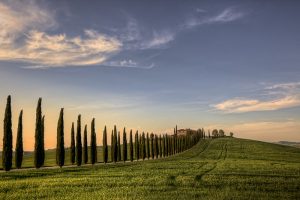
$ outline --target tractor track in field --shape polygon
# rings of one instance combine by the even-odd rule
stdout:
[[[208,166],[206,165],[212,164],[212,167],[208,169],[201,174],[197,175],[195,179],[197,180],[204,181],[202,180],[203,176],[204,176],[208,174],[214,170],[217,166],[219,162],[226,159],[227,157],[227,142],[223,144],[219,154],[216,161],[217,162],[207,163],[204,165],[202,166]]]
[[[180,159],[183,160],[187,160],[192,159],[196,157],[197,157],[201,156],[199,155],[205,152],[209,147],[211,145],[211,141],[209,141],[207,140],[203,147],[200,151],[195,154],[190,156],[185,156],[187,157]]]

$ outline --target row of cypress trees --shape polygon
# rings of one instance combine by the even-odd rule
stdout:
[[[120,131],[117,131],[117,127],[115,125],[111,135],[111,143],[110,147],[111,153],[110,157],[112,162],[140,160],[151,159],[166,157],[179,153],[190,148],[197,143],[200,139],[205,137],[204,129],[193,132],[187,132],[187,134],[178,136],[177,131],[177,125],[174,131],[174,135],[170,135],[166,134],[162,135],[150,134],[136,132],[133,139],[133,133],[130,129],[129,136],[129,144],[127,140],[127,133],[125,128],[123,129],[122,146],[121,143]],[[78,115],[76,137],[75,139],[75,128],[72,122],[71,131],[70,162],[79,166],[83,164],[88,164],[89,156],[88,150],[90,149],[90,162],[93,164],[97,163],[97,148],[95,126],[95,119],[92,119],[91,125],[90,144],[90,148],[88,148],[87,138],[88,136],[87,129],[87,125],[84,126],[83,139],[83,145],[81,139],[81,115]],[[5,112],[4,123],[2,162],[4,171],[9,171],[12,167],[12,156],[13,152],[12,147],[12,124],[11,101],[11,96],[8,96]],[[45,159],[44,136],[44,127],[45,117],[42,113],[42,99],[39,98],[36,111],[35,139],[34,158],[34,167],[39,168],[43,166]],[[64,166],[65,162],[64,126],[64,110],[63,107],[60,111],[57,127],[56,163],[60,167]],[[15,164],[16,168],[21,168],[23,159],[23,118],[23,111],[21,110],[19,115],[15,155]],[[107,129],[105,125],[103,133],[103,143],[102,147],[103,155],[103,162],[108,163],[108,158]],[[128,144],[129,146],[129,153],[128,150]]]

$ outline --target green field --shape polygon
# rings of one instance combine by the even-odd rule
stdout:
[[[0,199],[38,199],[42,198],[49,199],[203,199],[300,199],[300,149],[279,145],[249,140],[229,138],[221,138],[212,140],[202,140],[190,150],[168,158],[141,162],[109,164],[99,164],[95,166],[72,167],[60,169],[47,169],[0,172]]]

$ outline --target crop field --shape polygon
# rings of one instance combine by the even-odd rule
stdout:
[[[133,162],[100,164],[92,166],[54,168],[15,170],[0,173],[0,199],[38,199],[42,198],[49,199],[300,199],[300,149],[292,147],[255,141],[233,138],[203,139],[191,149],[177,155],[162,159]],[[46,158],[46,165],[50,166],[54,157],[54,152],[52,157]],[[25,165],[30,166],[30,156]]]

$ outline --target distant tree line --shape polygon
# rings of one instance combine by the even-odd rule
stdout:
[[[186,134],[178,134],[177,125],[174,129],[174,135],[148,133],[136,131],[134,135],[132,130],[129,131],[129,143],[127,140],[127,130],[123,127],[122,146],[120,133],[115,125],[111,133],[111,143],[109,148],[107,141],[108,137],[107,129],[105,125],[103,132],[102,143],[103,141],[102,150],[103,162],[108,164],[109,152],[110,147],[110,160],[115,163],[120,162],[145,160],[163,158],[180,153],[190,148],[199,142],[199,140],[208,137],[220,137],[225,136],[224,131],[213,129],[212,136],[206,135],[203,129],[194,130],[188,129]],[[81,125],[81,115],[78,115],[76,134],[73,121],[71,128],[70,161],[72,165],[80,166],[89,162],[93,164],[97,163],[97,147],[95,125],[95,119],[92,118],[90,132],[90,148],[88,148],[88,129],[87,125],[84,126],[83,135],[83,142],[82,144]],[[45,158],[44,135],[45,125],[45,117],[42,113],[42,99],[39,98],[36,110],[35,137],[34,154],[34,167],[39,168],[44,166]],[[12,156],[13,152],[12,137],[12,123],[11,100],[11,96],[8,96],[5,112],[4,121],[3,147],[2,156],[2,163],[4,171],[9,171],[12,167]],[[64,111],[63,107],[60,111],[57,125],[56,148],[56,165],[62,168],[65,164],[65,145],[64,141],[65,137],[64,128]],[[22,168],[23,155],[24,153],[23,146],[23,110],[21,110],[19,115],[15,153],[15,168]]]

